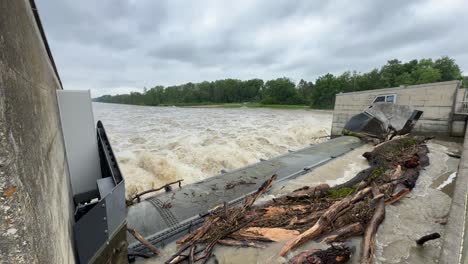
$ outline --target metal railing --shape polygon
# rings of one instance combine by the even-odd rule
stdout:
[[[463,101],[459,102],[459,104],[457,109],[458,111],[456,112],[463,113],[468,113],[468,101]]]

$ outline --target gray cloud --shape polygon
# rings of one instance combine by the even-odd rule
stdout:
[[[69,0],[52,1],[48,0],[36,0],[51,48],[66,89],[91,89],[95,96],[110,93],[121,93],[153,86],[157,84],[168,85],[224,78],[261,78],[265,79],[287,76],[295,80],[304,79],[313,80],[318,76],[328,72],[337,73],[347,70],[367,71],[380,66],[390,59],[409,60],[415,58],[449,56],[455,58],[463,70],[468,71],[467,35],[463,33],[468,23],[468,17],[464,14],[468,7],[468,2],[461,0],[376,1],[372,0],[354,1],[337,0],[331,1],[285,0],[278,1],[260,0],[225,1],[211,0],[196,1],[168,0],[85,0],[81,1]]]

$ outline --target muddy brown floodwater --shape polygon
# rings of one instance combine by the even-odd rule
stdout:
[[[222,170],[231,170],[257,162],[261,159],[268,159],[288,152],[289,149],[295,150],[312,143],[317,143],[326,140],[315,138],[329,135],[332,118],[332,112],[304,110],[261,109],[243,108],[191,108],[169,107],[150,107],[114,104],[93,103],[95,119],[103,121],[126,181],[127,196],[183,178],[185,185],[218,174]]]

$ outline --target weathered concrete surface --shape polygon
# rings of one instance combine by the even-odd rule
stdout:
[[[444,264],[455,264],[468,263],[468,233],[466,232],[468,217],[468,132],[465,134],[463,150],[455,183],[455,187],[447,223],[445,234],[443,240],[443,246],[440,257],[439,263]]]
[[[377,95],[397,94],[396,101],[396,105],[407,105],[413,107],[414,109],[424,111],[423,115],[416,125],[413,131],[427,133],[435,133],[443,135],[447,135],[451,134],[452,117],[455,110],[457,100],[461,100],[463,94],[460,90],[460,81],[450,81],[444,82],[416,85],[404,87],[389,88],[347,93],[337,94],[336,96],[331,135],[336,136],[340,135],[344,126],[351,117],[367,109],[372,103]]]
[[[69,182],[61,129],[59,121],[56,90],[62,88],[50,60],[33,13],[30,2],[26,0],[15,0],[13,1],[0,1],[0,263],[74,263],[72,236],[72,208]]]

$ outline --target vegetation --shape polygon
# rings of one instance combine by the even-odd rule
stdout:
[[[162,86],[156,86],[150,89],[145,88],[143,93],[133,92],[129,94],[112,95],[106,95],[96,98],[95,101],[102,102],[157,106],[161,105],[193,105],[216,104],[239,104],[248,102],[252,105],[308,105],[314,108],[326,109],[332,108],[334,104],[335,94],[342,92],[349,92],[426,83],[465,79],[464,86],[468,83],[468,77],[462,77],[461,71],[455,60],[448,57],[442,57],[434,61],[430,59],[413,60],[403,63],[396,59],[390,60],[379,69],[374,69],[368,73],[346,72],[336,76],[330,73],[318,77],[314,83],[302,79],[296,84],[290,79],[285,77],[266,81],[259,79],[243,80],[231,79],[217,80],[212,82],[190,83],[166,87]]]

